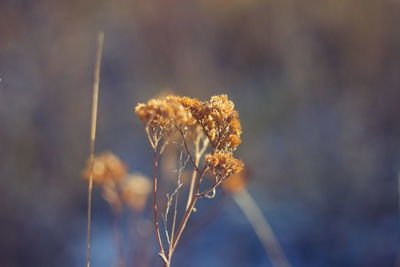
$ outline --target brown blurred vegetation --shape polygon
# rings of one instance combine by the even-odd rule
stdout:
[[[237,105],[244,128],[243,144],[238,154],[252,167],[254,192],[265,206],[277,210],[275,225],[297,266],[393,266],[395,252],[399,244],[393,232],[398,232],[396,178],[399,167],[400,128],[398,116],[400,109],[400,65],[399,2],[394,0],[317,1],[219,0],[77,1],[32,1],[4,0],[0,3],[0,222],[0,265],[5,266],[74,266],[83,261],[78,243],[84,239],[86,188],[78,176],[87,156],[90,112],[90,92],[97,30],[104,30],[106,35],[99,108],[98,151],[110,148],[131,164],[130,168],[146,172],[150,154],[142,155],[146,148],[143,133],[132,111],[135,104],[155,95],[162,89],[171,89],[180,94],[206,99],[213,94],[228,93]],[[108,220],[104,204],[99,197],[95,199],[95,220]],[[291,220],[298,211],[304,217],[310,216],[306,224]]]

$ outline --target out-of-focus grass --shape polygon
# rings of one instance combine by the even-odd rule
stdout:
[[[376,1],[366,0],[325,2],[319,1],[238,1],[163,1],[159,0],[141,1],[23,1],[5,0],[0,2],[0,191],[2,202],[0,206],[1,266],[79,266],[85,257],[76,252],[84,242],[86,189],[78,176],[85,160],[89,130],[92,66],[96,32],[100,29],[106,31],[107,41],[105,48],[99,111],[98,150],[112,149],[134,168],[147,173],[149,160],[140,153],[146,150],[141,129],[132,114],[132,104],[153,97],[160,89],[171,88],[180,94],[203,98],[222,92],[229,93],[237,105],[244,127],[243,146],[238,152],[248,165],[253,167],[254,181],[249,187],[263,207],[295,266],[360,266],[393,265],[398,242],[394,233],[398,233],[396,177],[399,167],[399,69],[399,3],[391,0]],[[192,246],[207,242],[207,252],[187,255],[201,258],[207,253],[211,264],[242,265],[247,262],[261,265],[267,262],[255,239],[248,242],[248,249],[238,248],[232,240],[242,239],[250,235],[241,221],[226,216],[217,220],[225,225],[220,238],[209,243],[207,233]],[[97,253],[103,253],[108,244],[101,237],[107,236],[108,210],[96,192],[94,208]],[[183,250],[176,263],[186,262]],[[222,255],[235,255],[232,260]],[[210,226],[211,232],[221,228]],[[226,244],[225,250],[220,252],[222,244]],[[218,246],[218,253],[211,252]]]

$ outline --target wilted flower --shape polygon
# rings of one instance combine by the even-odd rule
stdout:
[[[231,175],[234,174],[238,173],[243,170],[244,164],[242,161],[233,157],[232,152],[227,152],[217,151],[213,154],[209,154],[205,156],[206,163],[207,163],[213,173],[218,179],[218,180],[225,179]]]
[[[139,211],[143,210],[146,204],[147,199],[148,195],[151,191],[152,187],[151,182],[148,178],[138,173],[134,173],[128,175],[122,184],[122,198],[126,205],[135,211]]]
[[[158,126],[162,129],[167,129],[176,126],[180,127],[185,126],[191,126],[197,124],[201,126],[205,134],[210,140],[212,145],[215,150],[234,151],[241,142],[240,136],[241,134],[241,127],[237,112],[234,108],[233,102],[228,99],[227,95],[223,95],[213,96],[209,101],[203,102],[193,98],[175,96],[171,95],[163,98],[150,100],[145,104],[140,103],[135,107],[135,111],[138,116],[145,125],[154,127]]]
[[[210,141],[212,148],[212,154],[206,155],[206,160],[214,174],[220,179],[225,179],[230,175],[241,171],[243,167],[243,162],[234,158],[232,152],[236,150],[241,141],[241,126],[238,113],[234,108],[234,103],[228,99],[228,95],[220,95],[214,96],[208,101],[202,102],[194,98],[175,96],[171,95],[162,98],[149,100],[147,104],[138,104],[135,108],[135,112],[146,126],[155,127],[159,127],[163,130],[167,129],[175,131],[184,127],[188,137],[192,140],[202,132]],[[190,127],[190,131],[187,131]]]
[[[135,108],[135,112],[141,120],[146,126],[154,127],[158,126],[162,129],[169,129],[175,126],[189,126],[194,124],[196,122],[192,116],[191,112],[180,103],[179,97],[172,96],[168,96],[160,99],[153,99],[148,101],[147,104],[139,103]]]
[[[184,106],[189,108],[199,124],[201,125],[205,134],[210,140],[212,145],[215,150],[234,151],[241,142],[240,136],[241,134],[241,126],[238,117],[238,113],[234,108],[233,102],[228,99],[227,95],[221,95],[217,96],[213,96],[210,100],[203,103],[195,99],[188,98],[186,97],[181,99],[181,102]]]
[[[198,199],[204,197],[212,198],[215,194],[217,187],[232,174],[236,174],[242,171],[244,165],[242,161],[233,157],[233,153],[241,142],[241,127],[238,113],[234,108],[233,102],[228,99],[227,95],[214,96],[208,101],[202,102],[193,98],[170,95],[165,97],[150,100],[145,104],[138,104],[135,108],[135,112],[145,126],[146,133],[154,153],[154,176],[153,213],[155,229],[159,247],[159,253],[165,264],[169,267],[172,254],[166,255],[160,233],[157,208],[157,165],[161,154],[165,152],[168,144],[174,143],[179,146],[180,151],[177,186],[173,194],[167,194],[167,203],[165,212],[163,216],[166,234],[169,245],[169,251],[172,252],[176,246],[191,214],[195,209],[195,204]],[[191,162],[193,167],[186,207],[180,223],[176,224],[179,191],[184,183],[183,175],[187,162]],[[132,186],[133,190],[128,191],[128,185],[124,197],[134,210],[140,210],[144,205],[147,192],[138,185],[133,181]],[[216,183],[200,193],[200,184],[205,175],[209,170],[216,176]],[[173,226],[171,228],[172,235],[170,235],[167,225],[169,209],[174,206]],[[209,154],[203,157],[210,145]],[[184,151],[187,156],[187,160],[183,159]],[[170,241],[169,236],[174,236]],[[175,230],[175,225],[179,225]],[[175,205],[171,204],[175,201]]]
[[[87,161],[87,164],[83,172],[83,177],[86,179],[90,179],[91,174],[93,175],[93,179],[94,183],[103,184],[106,180],[121,181],[126,174],[127,169],[125,164],[121,161],[119,157],[110,152],[106,152],[94,157],[92,170],[90,164],[90,160]]]

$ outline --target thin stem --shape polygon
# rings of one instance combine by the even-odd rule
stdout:
[[[180,238],[191,214],[193,210],[193,208],[198,198],[197,196],[194,196],[191,201],[188,208],[185,212],[183,216],[182,220],[179,227],[177,231],[176,237],[172,240],[171,245],[172,249],[171,250],[171,255],[175,249]]]
[[[154,143],[149,131],[149,126],[146,126],[145,129],[146,134],[148,138],[149,142],[153,149],[154,150],[156,149],[156,145]]]
[[[179,195],[179,191],[177,191],[175,199],[174,207],[174,211],[173,220],[171,231],[171,239],[169,240],[173,240],[174,238],[176,224],[177,214],[178,201]],[[168,256],[168,260],[169,262],[171,261],[172,253],[172,243],[170,243]]]
[[[104,32],[99,32],[98,34],[96,55],[96,59],[94,71],[94,80],[93,87],[92,106],[91,128],[90,141],[90,145],[89,149],[90,157],[90,175],[89,179],[88,188],[87,226],[87,235],[86,258],[86,266],[90,267],[91,231],[91,225],[92,203],[93,176],[94,154],[96,131],[97,118],[98,104],[99,86],[100,82],[100,75],[101,59],[103,47],[104,39]]]
[[[200,189],[200,185],[201,181],[205,174],[208,169],[207,167],[204,167],[202,171],[200,172],[199,177],[196,182],[195,191],[194,197],[192,199],[182,218],[182,220],[178,228],[177,233],[175,237],[172,241],[172,254],[175,249],[180,238],[191,214],[195,205],[195,204],[198,199],[197,195]]]
[[[157,178],[158,158],[158,154],[156,150],[154,150],[153,155],[153,217],[156,235],[160,251],[160,255],[163,259],[165,262],[165,255],[163,246],[160,233],[159,226],[158,212],[157,203]]]
[[[215,189],[227,178],[223,178],[219,180],[214,184],[214,185],[200,193],[197,194],[197,197],[206,197],[206,195],[208,195],[211,191],[215,191]]]
[[[183,244],[191,240],[203,230],[221,213],[221,210],[226,202],[227,198],[227,194],[223,194],[221,195],[223,196],[216,200],[216,204],[215,202],[212,207],[205,215],[201,217],[199,221],[188,229],[185,235],[181,237],[180,243]]]
[[[270,258],[271,263],[275,267],[287,267],[291,266],[280,245],[270,225],[257,204],[246,189],[245,189],[233,195],[233,198],[248,219]]]
[[[399,214],[398,215],[400,216],[400,171],[398,174],[398,181],[397,179],[398,185],[398,212]],[[396,259],[396,266],[400,266],[400,252],[397,252]]]
[[[181,185],[181,180],[182,172],[184,169],[188,160],[187,159],[184,163],[182,160],[183,154],[183,149],[181,145],[179,160],[178,180],[177,183],[178,186],[176,192],[174,207],[173,224],[172,222],[171,233],[171,239],[169,240],[173,240],[175,235],[175,229],[177,220],[178,204],[179,194],[179,190],[182,184]],[[172,258],[173,249],[173,245],[171,241],[169,245],[168,261],[168,265],[170,265]]]
[[[116,247],[116,255],[115,266],[118,267],[124,267],[125,265],[124,255],[123,250],[122,239],[120,226],[121,220],[121,211],[117,210],[113,210],[114,216],[114,223],[113,228],[114,226],[114,233],[113,231],[114,236],[114,240]]]
[[[195,168],[192,173],[191,181],[189,190],[187,202],[186,209],[188,208],[193,196],[193,193],[197,172]],[[201,135],[199,135],[196,139],[194,143],[195,149],[195,165],[198,166],[200,159],[199,150],[199,146]]]
[[[203,141],[202,148],[199,152],[200,156],[204,154],[207,148],[209,143],[209,139],[207,138],[206,137]]]
[[[173,240],[174,238],[176,224],[177,214],[178,204],[179,194],[179,190],[181,182],[181,176],[183,167],[182,158],[183,152],[181,147],[180,153],[179,162],[178,181],[177,182],[177,189],[175,199],[174,208],[174,212],[172,225],[171,230],[171,239],[169,240]],[[172,253],[172,247],[170,242],[169,249],[168,258],[169,262],[171,261]]]
[[[88,202],[87,211],[87,237],[86,256],[86,267],[90,267],[90,259],[91,253],[90,255],[91,241],[91,223],[92,203],[92,195],[93,181],[93,177],[92,170],[91,172],[88,185],[88,199],[87,204]],[[90,154],[90,169],[93,170],[93,167],[94,155]]]
[[[195,169],[198,173],[202,173],[201,172],[198,167],[198,166],[193,158],[191,154],[187,143],[185,138],[185,134],[183,132],[180,128],[177,128],[177,129],[181,135],[182,137],[185,150],[187,153]]]
[[[205,152],[209,143],[209,140],[206,136],[202,143],[202,147],[200,150],[199,145],[201,139],[204,135],[200,134],[197,139],[196,137],[195,146],[195,161],[194,165],[197,166],[199,165],[201,157]],[[196,168],[195,168],[192,173],[192,177],[189,192],[187,204],[186,209],[188,208],[191,200],[192,200],[195,181],[198,172]],[[188,149],[188,147],[186,144],[186,151],[190,156],[190,153]],[[185,140],[184,138],[184,142],[186,142]]]

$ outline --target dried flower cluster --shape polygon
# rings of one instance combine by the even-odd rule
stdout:
[[[154,153],[153,164],[153,213],[154,225],[159,248],[159,255],[163,259],[165,266],[169,267],[173,253],[190,217],[193,211],[197,200],[204,197],[211,198],[215,196],[216,188],[231,175],[238,173],[243,169],[244,165],[242,161],[234,157],[233,153],[241,142],[241,128],[238,113],[234,108],[233,102],[228,99],[227,95],[214,96],[208,101],[203,102],[193,98],[170,95],[165,97],[150,100],[145,104],[138,104],[135,108],[135,112],[145,126],[146,133]],[[168,246],[168,251],[166,251],[159,226],[157,198],[157,169],[159,157],[169,143],[175,143],[180,149],[177,173],[177,186],[172,194],[167,194],[167,204],[163,216],[165,235]],[[182,186],[182,173],[185,169],[186,163],[190,161],[193,167],[186,206],[179,224],[177,222],[179,192]],[[205,176],[211,172],[215,177],[215,183],[200,193],[200,186]],[[167,226],[170,208],[174,209],[171,227]],[[187,155],[187,160],[183,160],[183,154]],[[205,155],[208,147],[209,154]]]
[[[91,173],[93,176],[93,180],[95,183],[102,184],[108,180],[119,181],[123,179],[126,174],[127,170],[126,165],[115,155],[109,152],[106,152],[94,157],[93,166],[89,166],[91,165],[88,160],[87,165],[83,172],[83,177],[89,180]]]
[[[161,99],[154,99],[150,100],[147,104],[139,104],[135,107],[135,111],[138,116],[144,124],[154,127],[158,126],[162,129],[168,129],[172,128],[176,126],[188,126],[192,125],[196,122],[189,111],[182,105],[179,97],[172,96],[168,96]]]
[[[143,210],[146,204],[147,198],[152,188],[150,180],[146,177],[138,173],[134,173],[127,176],[123,183],[122,190],[122,198],[127,205],[134,211],[139,211]]]
[[[214,175],[217,177],[217,180],[223,180],[229,177],[230,175],[238,173],[243,170],[244,165],[242,161],[233,157],[232,152],[215,151],[215,153],[206,155],[205,159]]]
[[[91,173],[94,182],[102,187],[102,197],[108,202],[115,212],[121,212],[123,203],[125,204],[134,211],[140,211],[144,209],[148,196],[151,190],[151,184],[150,180],[142,175],[136,173],[134,174],[127,174],[127,168],[125,163],[123,163],[119,157],[110,152],[105,152],[96,156],[95,156],[92,163],[88,160],[85,168],[82,173],[83,177],[86,179],[90,179]]]
[[[211,154],[207,155],[207,161],[216,176],[225,179],[230,175],[238,172],[243,169],[243,162],[233,157],[233,153],[241,142],[241,126],[238,113],[234,108],[233,102],[228,99],[227,95],[214,96],[208,101],[202,102],[194,98],[174,96],[172,95],[159,99],[152,99],[146,104],[139,104],[135,107],[135,111],[138,116],[145,125],[153,130],[158,127],[163,131],[179,128],[186,131],[189,126],[200,126],[203,132],[209,139],[212,149]]]
[[[213,96],[209,101],[202,103],[200,101],[186,98],[185,105],[190,108],[193,115],[202,127],[205,134],[209,138],[214,150],[229,151],[234,151],[241,142],[241,127],[237,112],[234,108],[233,102],[228,99],[227,95],[221,95],[217,96]]]

